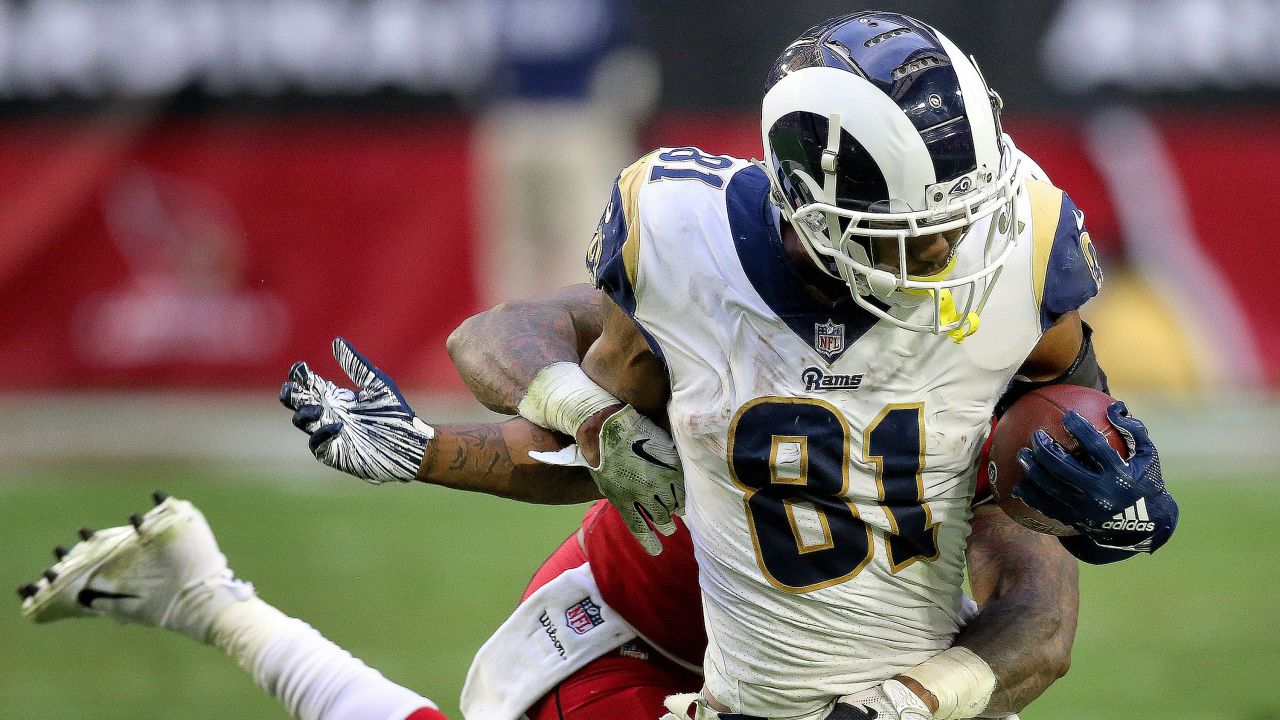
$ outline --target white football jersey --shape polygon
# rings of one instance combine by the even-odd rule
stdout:
[[[979,331],[958,344],[948,336],[908,331],[880,321],[850,301],[834,308],[813,298],[784,249],[766,175],[747,161],[685,148],[661,148],[622,172],[587,259],[597,283],[633,318],[668,370],[672,393],[668,413],[684,467],[688,501],[687,519],[699,566],[709,644],[704,664],[707,689],[739,713],[784,718],[815,712],[836,696],[861,691],[948,648],[963,621],[964,552],[978,460],[995,404],[1047,326],[1095,294],[1101,281],[1092,247],[1069,198],[1045,181],[1028,177],[1020,187],[1018,241],[982,314]],[[986,229],[979,227],[958,247],[957,275],[980,260]],[[932,313],[928,303],[907,312]]]

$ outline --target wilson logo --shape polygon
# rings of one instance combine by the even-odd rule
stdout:
[[[559,638],[557,628],[546,612],[543,612],[539,617],[539,622],[544,632],[560,657],[566,660],[568,659],[566,650]]]

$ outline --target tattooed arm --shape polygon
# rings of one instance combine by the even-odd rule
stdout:
[[[392,378],[363,356],[347,341],[338,337],[333,344],[334,357],[357,390],[327,381],[303,362],[294,363],[278,397],[284,406],[294,411],[293,424],[309,436],[308,446],[314,456],[328,466],[373,483],[417,481],[535,503],[552,504],[587,502],[601,497],[595,483],[584,468],[536,463],[529,455],[530,451],[557,452],[570,443],[569,438],[518,417],[503,423],[430,425],[414,412]]]
[[[604,315],[601,293],[588,284],[568,286],[545,300],[505,303],[465,320],[448,338],[447,348],[462,378],[475,397],[490,410],[512,415],[537,372],[551,363],[562,361],[579,362],[602,331]]]
[[[465,384],[482,404],[494,411],[513,415],[537,372],[556,361],[579,362],[602,333],[605,314],[600,291],[584,283],[564,288],[544,300],[507,302],[467,319],[449,336],[446,347]],[[601,498],[598,487],[584,469],[541,464],[529,458],[528,451],[558,450],[567,443],[563,436],[518,417],[503,424],[440,426],[416,476],[420,481],[458,489],[483,492],[517,500],[549,504],[585,502]],[[584,434],[597,430],[603,418],[593,418]]]
[[[982,657],[996,674],[997,686],[983,715],[1002,716],[1020,711],[1068,671],[1079,606],[1078,566],[1074,558],[1062,548],[1055,537],[1033,532],[1014,522],[997,507],[986,505],[975,508],[967,554],[971,588],[982,612],[961,631],[955,642]]]
[[[470,318],[451,334],[447,348],[466,384],[483,404],[495,411],[513,414],[536,374],[547,365],[560,361],[579,362],[603,332],[605,312],[601,293],[586,284],[567,287],[545,300],[506,303]],[[501,424],[435,425],[415,475],[417,481],[529,502],[551,504],[586,502],[602,497],[587,470],[539,463],[529,458],[529,451],[556,451],[570,442],[569,438],[518,417]],[[321,409],[314,399],[288,399],[290,392],[283,392],[282,401],[297,412],[293,423],[310,434],[318,431],[324,433]],[[583,433],[598,430],[603,418],[592,418]],[[322,461],[328,456],[313,443],[312,449]],[[293,381],[310,387],[315,382],[296,377]],[[305,364],[298,364],[294,370],[309,375]],[[349,473],[353,471],[329,460],[330,465]],[[602,372],[608,374],[608,362],[601,361]],[[340,435],[341,430],[331,430],[328,436]],[[598,347],[594,356],[602,356]]]
[[[563,289],[547,300],[503,304],[467,320],[449,337],[449,351],[468,387],[492,411],[513,412],[539,370],[556,361],[580,362],[596,379],[609,384],[615,395],[643,411],[659,416],[666,401],[665,375],[629,319],[611,303],[607,312],[600,292],[585,284]],[[602,494],[585,469],[542,464],[529,458],[529,451],[560,450],[568,441],[566,437],[518,417],[500,424],[438,425],[416,477],[423,482],[542,504],[578,503],[599,499]],[[598,460],[597,436],[601,424],[617,405],[598,412],[583,425],[577,438],[592,463]],[[605,334],[606,316],[612,330]]]
[[[587,471],[581,468],[549,465],[536,462],[529,457],[529,451],[553,451],[564,447],[567,441],[562,436],[519,418],[498,424],[452,425],[435,425],[436,435],[428,445],[417,475],[419,481],[456,489],[489,494],[510,499],[541,504],[568,504],[592,501],[601,498],[599,490]]]

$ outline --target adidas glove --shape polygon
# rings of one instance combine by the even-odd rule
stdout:
[[[414,479],[424,456],[427,444],[434,436],[434,429],[419,419],[400,393],[393,380],[373,365],[342,338],[335,338],[332,346],[335,359],[359,390],[355,391],[335,385],[311,371],[304,361],[295,363],[280,391],[280,400],[285,407],[295,411],[292,423],[310,436],[309,447],[317,459],[328,466],[375,484],[392,481],[408,482]]]
[[[532,458],[545,464],[587,467],[601,492],[619,511],[632,533],[651,556],[662,552],[662,542],[653,529],[668,537],[676,531],[674,516],[683,512],[685,500],[683,474],[674,442],[670,435],[628,404],[608,417],[601,426],[599,437],[600,459],[598,466],[590,466],[575,443],[557,452],[529,452]]]
[[[1083,539],[1064,538],[1064,546],[1080,559],[1097,564],[1118,560],[1140,552],[1153,552],[1166,542],[1178,524],[1178,506],[1163,484],[1158,453],[1141,421],[1130,416],[1124,403],[1117,401],[1108,408],[1108,419],[1129,445],[1129,458],[1123,457],[1109,445],[1105,437],[1077,412],[1067,412],[1062,425],[1079,441],[1084,451],[1084,458],[1073,457],[1043,431],[1036,431],[1030,448],[1019,450],[1018,459],[1028,478],[1014,488],[1013,495],[1045,515],[1075,528]]]

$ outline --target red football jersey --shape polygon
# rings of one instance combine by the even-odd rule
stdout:
[[[659,556],[650,556],[633,536],[616,509],[601,499],[590,509],[583,521],[585,551],[603,600],[626,619],[643,637],[666,653],[700,668],[707,641],[703,622],[700,591],[691,538],[683,523],[677,518],[677,530],[671,537],[662,537],[663,551]]]

